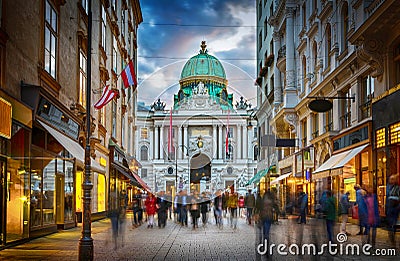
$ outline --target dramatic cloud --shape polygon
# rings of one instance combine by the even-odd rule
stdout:
[[[205,1],[177,0],[169,1],[147,0],[141,2],[143,18],[143,23],[139,25],[138,40],[139,51],[138,56],[138,74],[139,80],[138,99],[148,104],[159,98],[167,102],[167,106],[171,106],[174,94],[179,90],[179,81],[182,68],[187,60],[198,53],[202,39],[206,41],[208,51],[223,63],[229,83],[228,91],[234,94],[234,99],[239,100],[242,95],[255,105],[256,88],[253,83],[256,75],[256,32],[255,28],[256,18],[255,13],[256,9],[254,0],[211,0]]]

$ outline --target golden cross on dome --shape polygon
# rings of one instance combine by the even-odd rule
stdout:
[[[206,41],[202,41],[201,44],[201,49],[200,53],[206,53],[207,52],[206,48],[207,44],[206,46]]]

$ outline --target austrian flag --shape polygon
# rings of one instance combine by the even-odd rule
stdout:
[[[124,83],[125,88],[127,88],[132,85],[135,86],[137,85],[137,81],[135,73],[134,66],[132,60],[131,60],[126,67],[121,73],[122,79]]]
[[[118,96],[119,93],[117,89],[110,88],[110,87],[108,84],[104,89],[101,97],[99,101],[95,104],[94,103],[94,108],[99,109],[100,109],[110,102],[114,97]]]

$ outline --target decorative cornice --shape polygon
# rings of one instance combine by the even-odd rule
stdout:
[[[383,47],[382,42],[378,40],[373,38],[368,38],[370,39],[363,39],[356,48],[357,59],[358,58],[362,60],[372,67],[374,69],[372,73],[371,74],[372,77],[378,77],[378,81],[380,78],[381,75],[382,77],[384,70],[382,52],[381,54],[382,45]]]

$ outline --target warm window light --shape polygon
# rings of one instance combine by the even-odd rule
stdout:
[[[387,157],[383,157],[382,160],[383,163],[385,163],[387,159],[385,158]]]

